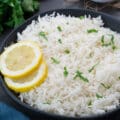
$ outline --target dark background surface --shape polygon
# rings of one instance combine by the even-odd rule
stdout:
[[[73,2],[75,3],[71,2],[67,2],[63,0],[44,0],[40,1],[40,11],[41,13],[49,10],[61,8],[84,8],[84,4],[83,0],[81,0],[78,2]],[[111,15],[117,19],[120,20],[120,9],[116,9],[106,8],[102,10],[101,11],[103,12]],[[3,90],[0,84],[0,101],[2,101],[6,103],[15,107],[16,107],[15,103],[11,101]],[[0,45],[1,43],[4,39],[11,31],[12,30],[8,30],[4,32],[5,33],[0,36]],[[120,120],[120,118],[117,119]]]

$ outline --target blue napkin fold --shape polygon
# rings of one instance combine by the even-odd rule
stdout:
[[[0,102],[0,120],[29,120],[29,118],[20,112],[9,106],[2,102]]]

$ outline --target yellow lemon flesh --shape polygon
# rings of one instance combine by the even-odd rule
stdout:
[[[17,79],[28,75],[36,69],[37,69],[37,68],[40,64],[42,60],[42,53],[39,45],[32,43],[34,42],[28,41],[30,42],[19,42],[10,46],[11,47],[6,48],[6,49],[2,54],[0,58],[1,71],[4,76],[11,78],[17,78]]]
[[[14,79],[13,79],[6,77],[5,76],[5,81],[8,87],[16,92],[25,92],[32,89],[33,88],[34,88],[42,83],[43,83],[47,76],[47,70],[48,72],[47,66],[45,62],[41,62],[43,63],[39,66],[39,68],[33,72],[31,72],[33,73],[23,78],[17,79],[18,80]]]

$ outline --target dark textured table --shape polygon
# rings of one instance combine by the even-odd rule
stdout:
[[[72,2],[70,3],[63,0],[43,0],[41,1],[40,12],[44,12],[49,10],[61,8],[84,8],[84,5],[83,0],[81,0],[78,2],[74,3]],[[8,98],[6,94],[3,90],[0,84],[0,101],[2,101],[15,107],[16,107],[15,103],[14,103]],[[120,9],[111,9],[110,8],[102,10],[102,12],[109,14],[115,17],[116,19],[120,20]],[[0,43],[1,45],[1,41],[12,31],[10,30],[6,31],[3,35],[0,36]],[[117,119],[120,120],[120,118]]]

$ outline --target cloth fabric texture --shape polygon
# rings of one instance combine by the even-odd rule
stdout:
[[[29,120],[29,118],[22,113],[13,108],[14,107],[9,106],[2,102],[0,102],[0,120]]]

